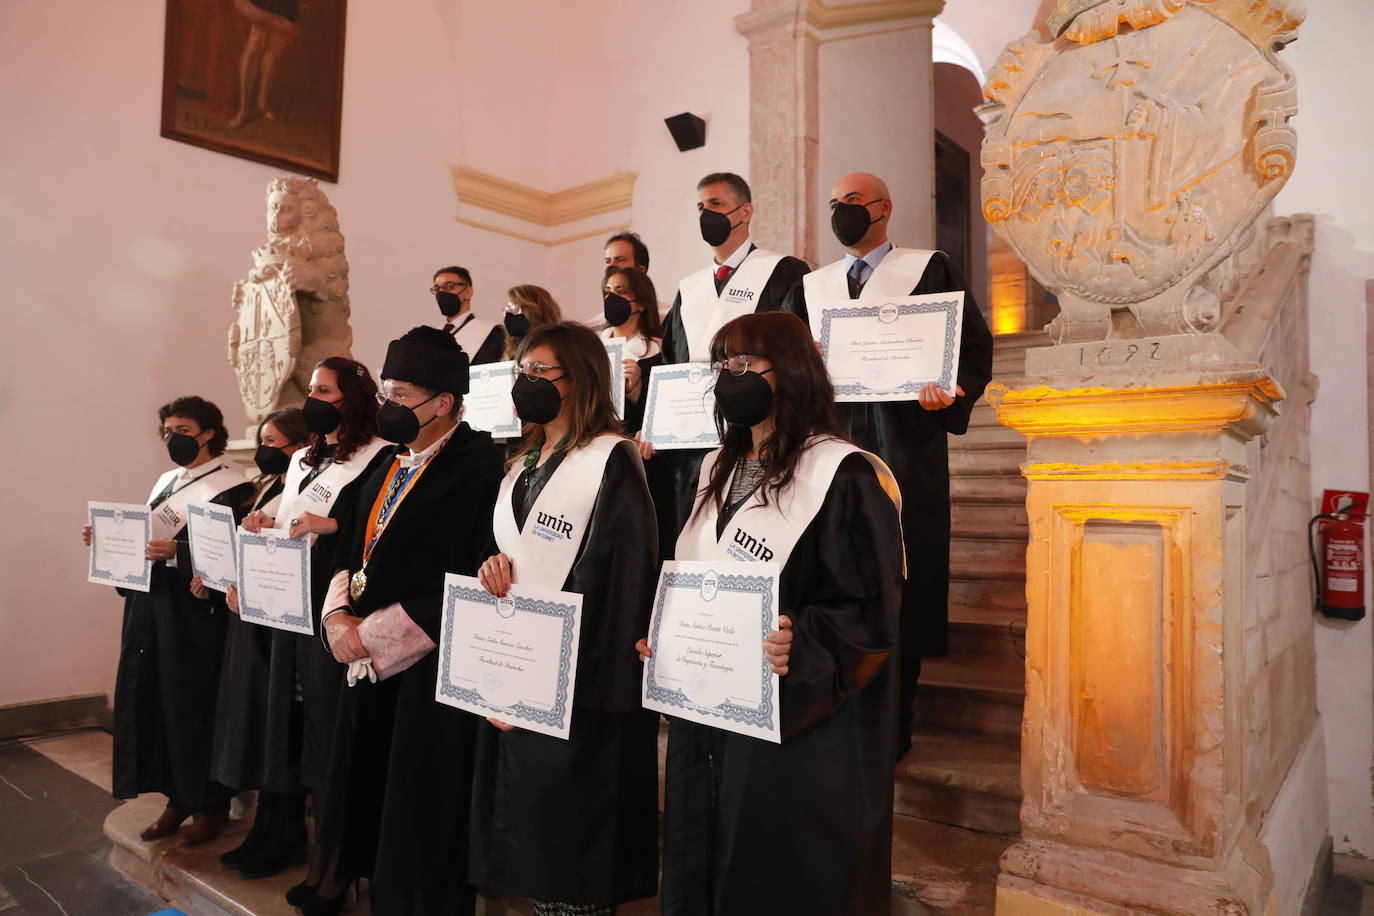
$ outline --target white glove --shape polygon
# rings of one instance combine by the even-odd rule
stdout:
[[[375,684],[378,680],[372,665],[371,657],[365,657],[349,663],[347,674],[347,686],[352,687],[366,679]]]

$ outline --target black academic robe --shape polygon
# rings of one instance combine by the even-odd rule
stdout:
[[[322,796],[326,786],[339,698],[344,682],[345,666],[336,661],[319,637],[321,608],[333,573],[339,538],[339,532],[317,535],[311,550],[311,594],[314,634],[308,635],[273,629],[271,635],[264,751],[264,787],[277,792],[296,791],[303,787],[316,794],[317,809],[323,807]],[[342,488],[328,515],[342,526],[355,510],[361,485],[380,465],[389,463],[394,451],[383,448],[356,477]]]
[[[378,899],[386,899],[388,912],[471,912],[474,897],[467,879],[468,819],[472,788],[472,756],[477,717],[434,701],[438,654],[432,651],[410,668],[376,684],[365,681],[341,692],[327,790],[330,801],[318,826],[322,843],[340,843],[339,875],[370,875],[375,912],[382,912]],[[396,509],[368,562],[366,590],[353,603],[353,614],[363,617],[399,601],[410,618],[438,644],[445,573],[476,575],[492,537],[491,519],[502,471],[502,456],[489,435],[461,423]],[[361,484],[354,512],[340,530],[335,570],[361,569],[367,520],[392,464],[386,460]]]
[[[578,555],[562,588],[584,596],[570,737],[565,740],[518,728],[503,733],[486,722],[479,724],[471,826],[472,845],[470,875],[475,885],[509,894],[562,903],[611,905],[654,896],[657,888],[657,714],[640,707],[641,666],[633,645],[647,631],[657,574],[656,524],[647,488],[633,460],[618,446],[610,454]],[[521,529],[540,490],[553,471],[552,460],[534,474],[531,489],[521,501],[518,487],[512,495],[515,518]]]
[[[709,449],[660,452],[645,465],[658,515],[661,549],[665,558],[671,558],[676,538],[687,519],[695,498],[701,463]],[[665,319],[659,357],[640,363],[647,383],[649,366],[656,363],[671,364],[709,361],[710,353],[691,353],[681,316],[681,293],[680,288]],[[800,286],[802,278],[810,269],[806,262],[788,255],[778,263],[759,297],[755,313],[780,310],[790,292]],[[718,290],[724,285],[717,282]]]
[[[114,702],[113,796],[127,799],[146,792],[166,793],[172,806],[202,810],[228,799],[211,786],[213,731],[228,612],[217,595],[205,600],[195,598],[188,589],[194,575],[186,527],[176,534],[177,552],[175,568],[161,561],[152,564],[150,592],[119,591],[126,597]],[[236,518],[253,495],[253,485],[246,481],[215,496],[210,502],[235,508]]]
[[[722,916],[782,913],[871,916],[889,912],[894,739],[892,724],[898,700],[898,615],[901,587],[899,515],[863,455],[851,455],[841,463],[821,508],[795,546],[780,576],[779,610],[794,622],[788,673],[779,679],[781,744],[671,718],[667,756],[662,912],[668,916]]]
[[[844,436],[886,461],[900,487],[903,499],[902,520],[909,572],[902,603],[902,654],[910,660],[947,654],[950,515],[950,497],[947,437],[966,433],[972,409],[992,376],[993,339],[978,304],[966,292],[957,383],[965,390],[948,409],[928,412],[915,401],[837,404]],[[963,280],[943,252],[935,252],[911,296],[964,289]],[[804,287],[799,283],[783,308],[808,321]]]
[[[263,752],[268,694],[268,672],[272,629],[246,621],[230,611],[226,619],[226,633],[214,725],[212,776],[218,782],[236,791],[263,788]],[[267,505],[283,492],[284,480],[278,475],[245,509],[252,511]],[[211,596],[221,602],[223,597],[216,592]]]

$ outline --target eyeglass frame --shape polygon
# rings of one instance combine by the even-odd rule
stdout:
[[[447,281],[443,284],[434,284],[429,289],[430,294],[436,294],[440,292],[454,293],[465,288],[471,288],[471,284],[464,281]]]
[[[379,407],[385,406],[389,401],[400,406],[414,410],[406,401],[412,398],[421,396],[422,392],[412,392],[395,396],[391,396],[379,391],[374,394],[374,399]],[[417,407],[437,397],[444,392],[436,392],[413,406]]]
[[[732,376],[740,377],[749,371],[748,365],[750,360],[757,360],[768,359],[764,356],[751,354],[738,354],[733,356],[729,356],[722,360],[713,361],[710,365],[712,373],[718,373],[724,370],[729,371]],[[737,360],[743,360],[743,366],[737,371],[728,365]]]
[[[532,382],[539,380],[544,377],[540,373],[555,369],[564,370],[562,365],[550,365],[531,360],[527,360],[522,363],[517,364],[512,367],[512,377],[517,378],[522,375]],[[548,379],[552,382],[559,380],[565,376],[560,376],[559,379]],[[528,367],[538,367],[532,369]]]

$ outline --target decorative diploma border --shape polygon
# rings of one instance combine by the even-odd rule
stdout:
[[[646,404],[644,424],[645,437],[657,447],[672,446],[699,446],[705,448],[715,448],[721,444],[718,433],[714,428],[691,439],[687,439],[668,434],[660,434],[654,429],[659,389],[663,383],[685,378],[691,383],[693,374],[710,375],[709,367],[702,362],[677,365],[657,365],[651,368]]]
[[[96,550],[92,549],[89,553],[89,574],[88,578],[115,586],[131,586],[145,589],[150,586],[151,576],[150,564],[145,562],[144,567],[149,574],[132,574],[128,576],[116,576],[112,571],[98,567],[96,561]],[[119,524],[132,520],[142,524],[144,531],[142,542],[146,544],[151,539],[151,509],[145,509],[141,511],[129,509],[97,508],[89,508],[89,516],[94,530],[96,518],[108,518]]]
[[[513,379],[512,373],[515,362],[509,361],[472,366],[470,370],[470,379],[488,382],[504,378],[509,381]],[[513,410],[508,424],[491,427],[472,427],[487,432],[494,438],[519,438],[522,433],[522,423]]]
[[[576,606],[514,595],[515,611],[539,614],[560,619],[563,625],[561,636],[556,705],[550,710],[535,709],[520,703],[510,707],[500,707],[484,699],[478,691],[455,686],[452,681],[452,644],[441,646],[442,659],[437,693],[448,699],[482,706],[495,712],[508,712],[520,720],[537,723],[551,728],[564,729],[569,712],[569,687],[572,668],[573,640]],[[451,641],[456,638],[455,619],[457,603],[460,599],[496,608],[497,598],[483,589],[451,585],[446,590],[444,602],[444,631]]]
[[[823,352],[828,352],[832,323],[840,319],[859,318],[881,319],[881,314],[885,308],[896,308],[898,317],[922,314],[942,313],[946,318],[942,373],[936,381],[943,390],[952,391],[954,383],[953,373],[958,369],[954,362],[954,354],[959,332],[959,299],[927,303],[896,305],[890,303],[873,305],[836,308],[824,308],[822,312],[820,341]],[[835,385],[836,396],[856,396],[882,394],[904,394],[917,395],[923,383],[908,380],[894,390],[878,391],[859,383]]]
[[[623,419],[625,414],[625,386],[623,364],[625,345],[623,337],[614,339],[603,339],[603,343],[607,351],[608,359],[611,364],[611,396],[617,417]]]
[[[191,546],[192,565],[194,574],[200,576],[205,584],[216,590],[223,591],[219,586],[229,584],[229,580],[214,580],[216,584],[212,584],[210,579],[201,572],[203,568],[196,558],[194,548],[194,528],[198,523],[204,525],[207,521],[223,521],[227,514],[230,527],[230,552],[235,565],[234,575],[237,579],[238,548],[234,541],[234,530],[237,526],[233,518],[232,510],[226,507],[216,507],[212,504],[191,503],[187,506],[188,542]],[[222,514],[216,512],[214,508],[222,508]]]
[[[307,634],[314,634],[314,628],[311,616],[310,583],[308,574],[301,576],[301,606],[305,609],[301,615],[288,615],[278,618],[271,617],[260,607],[255,607],[246,600],[246,592],[243,587],[245,571],[244,555],[246,546],[261,546],[267,549],[269,537],[261,533],[252,533],[239,529],[236,547],[237,574],[239,591],[240,616],[260,625]],[[289,549],[304,553],[310,549],[309,538],[294,538],[274,536],[270,539],[279,544],[285,542],[292,545]]]
[[[760,576],[722,575],[718,578],[717,591],[757,594],[761,598],[759,663],[762,679],[761,701],[757,708],[744,707],[726,701],[715,707],[703,707],[691,702],[681,690],[661,687],[656,680],[656,654],[648,659],[648,681],[645,698],[677,708],[688,708],[730,721],[767,731],[772,729],[773,700],[771,670],[764,656],[762,644],[770,631],[771,622],[765,613],[773,604],[774,577]],[[664,572],[664,585],[656,599],[650,644],[658,646],[667,595],[671,589],[678,588],[699,591],[706,577],[705,573]]]

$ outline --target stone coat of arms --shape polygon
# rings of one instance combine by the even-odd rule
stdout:
[[[1007,46],[985,83],[982,199],[985,218],[1060,302],[1062,314],[1047,328],[1057,343],[1123,336],[1193,333],[1214,329],[1219,318],[1218,297],[1209,273],[1229,254],[1293,172],[1297,136],[1287,122],[1296,112],[1296,80],[1276,53],[1292,39],[1305,14],[1300,0],[1064,0],[1047,22],[1056,39],[1044,43],[1035,32]]]
[[[351,329],[349,325],[348,268],[336,212],[313,179],[282,178],[271,181],[267,193],[267,242],[253,252],[254,266],[247,276],[235,282],[232,301],[237,318],[229,330],[228,357],[234,369],[249,422],[249,437],[266,415],[279,408],[302,404],[314,365],[330,356],[350,357]]]

